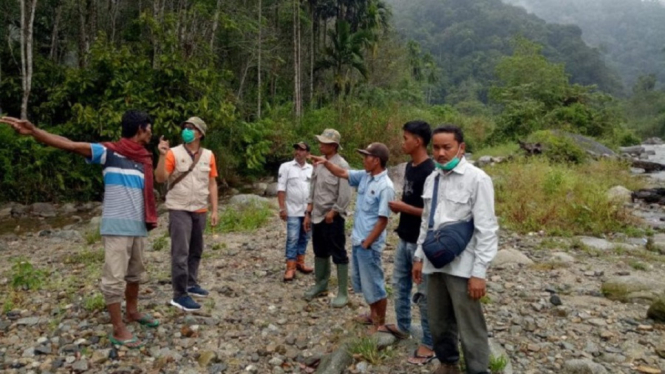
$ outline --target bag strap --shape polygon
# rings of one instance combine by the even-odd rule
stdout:
[[[436,209],[438,201],[438,191],[440,175],[437,174],[435,178],[433,194],[432,199],[432,203],[430,209],[430,215],[429,220],[428,229],[432,229],[434,225],[434,216]]]
[[[172,189],[180,182],[191,173],[199,161],[203,152],[203,149],[200,149],[198,153],[196,155],[193,161],[188,170],[177,177],[176,179],[169,183],[168,188],[168,192]]]

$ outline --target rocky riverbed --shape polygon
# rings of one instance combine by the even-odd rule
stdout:
[[[350,306],[334,310],[329,304],[337,285],[333,271],[330,296],[306,303],[301,294],[313,281],[313,275],[299,275],[293,283],[283,283],[285,227],[278,217],[273,198],[270,220],[256,231],[227,233],[208,232],[200,276],[202,285],[212,291],[199,313],[185,314],[168,305],[171,296],[169,250],[166,215],[161,215],[159,228],[151,233],[146,254],[149,271],[142,288],[140,306],[160,319],[162,325],[154,330],[133,324],[129,327],[147,344],[140,351],[113,347],[109,342],[110,325],[98,289],[104,250],[86,220],[63,229],[8,233],[0,237],[0,370],[7,373],[314,373],[319,360],[339,348],[342,342],[364,343],[365,329],[353,322],[353,317],[367,309],[360,295],[352,295]],[[509,359],[504,373],[660,373],[665,367],[665,326],[647,317],[647,309],[665,290],[665,234],[655,234],[652,239],[615,235],[604,238],[550,238],[537,233],[522,235],[501,231],[499,252],[488,275],[489,293],[484,301],[495,354]],[[336,373],[430,373],[437,362],[419,368],[406,363],[406,358],[417,344],[417,327],[413,339],[400,341],[374,355],[355,351],[350,363],[337,356],[345,368]],[[388,280],[392,272],[392,259],[397,238],[393,232],[383,256]],[[18,276],[40,280],[39,290],[14,289]],[[651,210],[662,215],[662,208],[634,205],[635,210]],[[28,260],[32,267],[15,265],[18,257]],[[389,302],[389,321],[394,321],[393,302]],[[226,204],[223,209],[242,209],[240,205]],[[329,356],[321,366],[334,367]],[[331,373],[320,366],[317,373]]]

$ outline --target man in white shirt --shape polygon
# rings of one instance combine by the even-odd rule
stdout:
[[[434,350],[441,364],[433,374],[460,374],[459,365],[458,338],[461,342],[468,374],[489,374],[489,350],[488,333],[480,299],[486,294],[486,271],[497,252],[498,242],[498,225],[494,210],[494,193],[492,181],[487,174],[464,159],[465,146],[462,130],[457,126],[443,125],[433,131],[433,153],[436,169],[426,180],[423,194],[424,204],[421,227],[414,259],[413,276],[416,283],[420,284],[423,273],[427,274],[428,315]],[[422,248],[431,219],[435,230],[446,223],[474,220],[474,234],[466,249],[454,261],[439,269],[435,268],[426,257]],[[435,178],[439,178],[437,193],[434,200]]]
[[[291,281],[295,278],[296,270],[306,274],[312,273],[313,269],[305,266],[305,254],[310,235],[304,228],[303,223],[308,200],[313,169],[312,165],[306,162],[310,152],[310,146],[304,142],[300,142],[293,145],[295,152],[294,160],[282,164],[279,169],[278,186],[278,200],[280,208],[280,218],[287,222],[286,259],[287,266],[283,281]]]

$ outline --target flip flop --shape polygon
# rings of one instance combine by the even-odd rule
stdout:
[[[131,339],[121,340],[117,339],[112,335],[110,335],[109,338],[110,342],[114,345],[125,346],[128,348],[133,349],[137,349],[142,347],[143,346],[143,342],[139,341],[134,335]]]
[[[396,338],[401,340],[409,338],[410,334],[407,333],[402,331],[394,324],[385,324],[387,325],[383,325],[378,328],[378,332],[387,333],[391,334]]]
[[[413,353],[407,360],[407,362],[411,364],[420,366],[425,365],[432,361],[436,356],[433,352],[431,355],[423,356],[418,354],[418,348],[416,348],[413,352]]]
[[[150,315],[148,314],[143,314],[142,317],[134,321],[140,324],[140,325],[149,327],[154,328],[159,326],[159,321]]]
[[[355,321],[363,325],[373,325],[373,321],[368,313],[363,313],[354,318]]]

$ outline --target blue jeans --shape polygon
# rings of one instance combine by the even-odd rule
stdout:
[[[384,275],[382,265],[381,256],[382,252],[374,249],[365,249],[360,246],[352,246],[352,281],[354,292],[363,294],[365,300],[368,304],[372,304],[387,297],[387,293],[385,287]]]
[[[310,235],[309,233],[305,232],[303,225],[304,217],[287,217],[287,228],[286,251],[286,259],[295,261],[297,256],[305,254]]]
[[[394,300],[397,324],[399,330],[406,332],[410,332],[411,324],[411,295],[413,283],[412,276],[413,258],[417,247],[416,243],[410,243],[400,240],[396,250],[394,262],[393,277],[393,286],[395,293]],[[432,337],[430,331],[427,315],[427,299],[426,295],[427,283],[427,276],[423,275],[423,282],[417,286],[417,292],[421,294],[418,303],[420,311],[422,331],[423,331],[422,345],[432,348]]]

